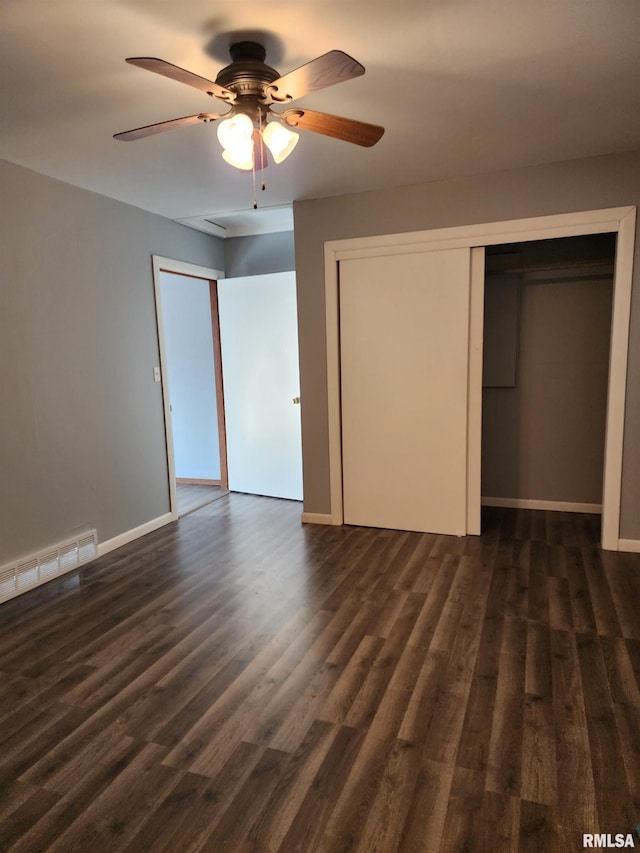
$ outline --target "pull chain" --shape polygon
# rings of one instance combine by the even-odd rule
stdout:
[[[260,140],[261,159],[262,173],[262,181],[261,190],[265,191],[266,187],[264,178],[265,158],[264,146],[263,133],[263,115],[261,110],[259,116]]]
[[[254,144],[252,156],[252,169],[253,191],[253,209],[257,209],[256,186],[256,174],[255,151],[255,139]]]

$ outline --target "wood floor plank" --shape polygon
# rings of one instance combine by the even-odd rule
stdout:
[[[445,602],[447,598],[461,558],[456,555],[448,555],[439,560],[431,555],[427,560],[426,571],[432,578],[425,593],[426,597],[423,607],[407,643],[428,649],[431,645]]]
[[[342,781],[341,791],[334,808],[326,823],[317,849],[323,853],[345,853],[354,849],[361,838],[365,824],[373,806],[393,751],[397,746],[396,739],[390,736],[380,738],[370,730],[364,738],[355,763],[351,771]]]
[[[640,688],[634,677],[633,665],[629,653],[628,642],[621,638],[601,638],[601,646],[618,734],[620,740],[622,756],[627,772],[627,780],[636,812],[640,813],[640,756]]]
[[[457,568],[451,582],[446,598],[443,603],[436,627],[429,648],[447,651],[450,646],[452,637],[456,636],[456,630],[461,622],[463,613],[467,605],[468,596],[473,577],[478,574],[478,561],[465,555],[457,561]]]
[[[551,640],[548,625],[529,621],[527,627],[523,728],[520,796],[526,800],[552,806],[557,798],[557,778],[553,700],[553,681],[551,661]]]
[[[586,709],[575,634],[570,632],[550,630],[551,665],[554,715],[557,725],[564,726],[570,724],[586,730]]]
[[[534,621],[548,623],[549,604],[548,597],[548,561],[547,548],[544,541],[536,540],[531,543],[530,548],[528,606],[527,618]]]
[[[526,695],[534,695],[540,698],[551,698],[552,694],[551,640],[549,628],[544,624],[528,621],[526,625],[526,641],[525,682],[524,687]]]
[[[523,726],[523,701],[526,675],[524,663],[526,659],[527,623],[521,619],[506,619],[503,631],[499,670],[497,683],[487,770],[486,789],[495,793],[520,796]]]
[[[47,780],[46,791],[57,794],[58,802],[39,821],[34,821],[18,844],[17,849],[39,851],[48,849],[73,823],[82,817],[88,803],[92,802],[108,787],[139,753],[145,745],[128,739],[112,739],[107,748],[103,748],[101,755],[93,747],[77,755],[68,765],[62,764],[56,767],[57,773],[51,774]]]
[[[61,741],[21,776],[23,780],[64,795],[74,787],[74,782],[78,779],[87,780],[103,762],[117,762],[128,754],[135,754],[143,744],[139,744],[126,734],[126,729],[118,723],[106,728],[85,726],[79,735],[73,732]]]
[[[596,633],[597,625],[593,609],[589,587],[583,561],[582,550],[576,547],[566,549],[567,569],[567,575],[569,582],[571,606],[572,610],[572,620],[575,630],[584,633]]]
[[[362,639],[317,713],[317,719],[341,725],[345,720],[367,678],[376,659],[380,653],[385,641],[381,637],[366,635]]]
[[[138,853],[143,850],[147,853],[161,853],[172,849],[176,835],[187,835],[188,831],[187,823],[191,814],[197,810],[197,804],[203,800],[207,787],[210,783],[210,779],[186,772],[159,802],[155,809],[150,812],[126,846],[120,848],[125,853]]]
[[[600,826],[604,828],[634,826],[637,818],[632,807],[624,762],[604,660],[598,637],[593,635],[579,635],[577,645],[583,688],[595,792]]]
[[[523,726],[522,747],[520,763],[520,797],[535,803],[552,806],[557,802],[557,777],[555,731],[552,706],[550,696],[526,695],[523,716]]]
[[[411,622],[407,622],[403,632],[395,632],[385,640],[374,660],[363,684],[345,717],[345,724],[353,728],[374,729],[378,738],[383,738],[391,731],[395,737],[399,730],[419,672],[419,663],[422,659],[422,651],[406,644],[406,635],[411,631]]]
[[[423,753],[414,791],[410,804],[400,840],[398,850],[417,851],[440,851],[443,839],[448,833],[446,822],[455,769],[453,765],[442,765],[427,759]]]
[[[552,543],[549,543],[548,552],[548,566],[549,576],[555,578],[567,578],[566,553],[561,541],[562,538],[560,534],[558,539]],[[561,525],[559,519],[556,526],[559,532]],[[549,513],[549,515],[557,516],[559,513]]]
[[[117,701],[118,696],[138,683],[143,690],[149,684],[155,683],[155,677],[162,667],[151,673],[149,678],[145,677],[151,667],[163,658],[166,653],[178,646],[185,637],[185,633],[163,626],[150,631],[143,648],[139,648],[134,645],[132,649],[114,653],[110,660],[95,669],[82,681],[74,685],[62,698],[67,703],[83,707],[90,711],[98,711],[112,701]]]
[[[602,636],[622,636],[622,631],[609,583],[603,569],[599,548],[595,544],[581,549],[582,557],[589,590],[589,596],[595,619],[598,634]]]
[[[496,697],[497,677],[474,674],[471,684],[463,725],[456,756],[456,765],[461,767],[486,773],[488,767],[493,718]]]
[[[553,546],[560,545],[562,540],[559,513],[551,511],[545,512],[545,540],[548,545]]]
[[[398,734],[401,739],[411,742],[425,743],[437,710],[440,706],[441,697],[448,689],[447,675],[449,671],[449,657],[447,653],[435,650],[429,650],[424,654],[421,667],[417,676]]]
[[[432,760],[443,763],[455,763],[464,724],[465,713],[470,692],[476,657],[480,639],[480,628],[484,611],[483,605],[472,598],[468,603],[455,633],[447,659],[446,689],[439,693],[424,744]]]
[[[14,853],[41,853],[50,849],[50,847],[69,827],[82,813],[88,802],[84,800],[74,802],[63,797],[58,799],[55,805],[51,808],[37,820],[31,822],[29,826],[25,828],[24,833],[7,849]]]
[[[333,688],[341,669],[326,662],[327,652],[334,644],[343,626],[334,617],[318,635],[301,659],[290,671],[271,700],[267,702],[256,717],[254,724],[249,724],[245,732],[245,737],[252,742],[268,744],[271,748],[292,752],[296,750],[316,716],[320,701],[315,701],[319,694],[324,697]]]
[[[193,700],[201,690],[206,689],[209,683],[229,667],[234,658],[241,657],[244,649],[235,645],[240,628],[232,619],[226,619],[220,613],[218,618],[206,621],[212,627],[207,635],[199,637],[183,658],[179,660],[158,679],[152,690],[141,696],[121,715],[134,737],[144,737],[150,740],[156,739],[158,732],[162,730],[173,716]],[[258,608],[253,619],[259,619]]]
[[[445,821],[446,831],[440,843],[438,850],[442,853],[456,853],[468,843],[475,844],[475,830],[484,800],[484,774],[466,768],[456,767],[453,777],[450,791]]]
[[[529,602],[529,590],[530,556],[531,542],[527,539],[515,539],[513,545],[512,561],[509,574],[509,585],[505,605],[507,614],[515,618],[526,619],[528,614]]]
[[[279,849],[315,779],[335,740],[339,728],[326,722],[316,721],[309,728],[307,735],[288,763],[260,814],[247,835],[247,842],[252,850],[275,850]]]
[[[27,726],[20,728],[15,739],[10,743],[5,743],[0,758],[0,785],[17,778],[20,779],[42,756],[47,754],[56,744],[84,723],[87,718],[87,713],[80,709],[55,704],[41,710],[37,717],[33,718]]]
[[[305,853],[305,851],[322,849],[322,838],[339,796],[358,756],[364,737],[361,731],[342,726],[338,731],[334,740],[314,778],[279,848],[281,852]],[[342,828],[337,831],[342,835]]]
[[[253,770],[229,805],[200,849],[204,853],[217,853],[221,850],[233,850],[238,851],[246,849],[244,842],[258,815],[283,777],[290,758],[289,754],[267,748]],[[246,807],[247,802],[253,806],[249,811]]]
[[[174,782],[173,773],[159,763],[165,749],[154,745],[147,745],[133,758],[116,778],[77,818],[48,848],[54,853],[76,849],[105,849],[124,846],[144,820],[147,813],[154,808],[156,801],[161,799]],[[106,812],[110,817],[104,818]]]
[[[313,621],[307,620],[303,628],[298,618],[291,619],[268,645],[264,647],[242,671],[219,700],[213,704],[181,741],[167,756],[167,763],[177,767],[182,766],[202,775],[212,775],[219,763],[225,760],[242,738],[244,727],[254,723],[260,710],[268,703],[304,653],[305,648],[317,627],[329,623],[331,614],[322,610]]]
[[[420,749],[413,744],[402,740],[395,740],[392,749],[387,758],[381,780],[376,791],[365,821],[359,833],[355,848],[362,853],[379,850],[399,850],[402,833],[413,796],[420,768]]]
[[[0,841],[4,850],[8,849],[17,842],[45,815],[55,808],[60,798],[51,792],[36,789],[32,789],[31,795],[14,810],[9,814],[3,817],[0,829]]]
[[[217,824],[262,757],[264,750],[252,744],[240,742],[227,761],[221,766],[213,779],[206,777],[199,777],[195,774],[186,774],[179,779],[186,780],[196,778],[204,779],[205,785],[194,785],[186,820],[178,821],[172,826],[167,826],[167,832],[159,841],[159,850],[168,853],[172,851],[184,851],[190,853],[201,850]],[[136,847],[136,835],[130,842],[131,853],[145,848],[144,823],[138,831]],[[158,808],[162,812],[166,812],[168,806],[172,812],[172,797],[177,793],[177,788],[172,790]],[[158,809],[149,816],[153,822],[158,819]]]
[[[471,846],[478,851],[490,851],[494,853],[519,853],[520,798],[485,791],[479,808],[474,814],[468,835],[472,838]],[[468,843],[467,839],[463,839],[463,844]]]
[[[433,574],[425,570],[426,563],[437,537],[433,534],[421,534],[414,540],[414,547],[404,566],[396,579],[394,588],[426,594],[429,590],[424,586],[429,584]]]
[[[540,853],[540,851],[551,851],[555,848],[554,839],[554,828],[552,824],[549,806],[522,800],[520,806],[520,820],[518,846],[519,853]]]
[[[573,626],[569,580],[565,577],[558,577],[550,574],[547,579],[548,592],[549,596],[549,623],[551,627],[558,630],[567,631],[573,630]]]
[[[368,528],[301,525],[298,503],[232,493],[180,520],[0,607],[0,849],[9,853],[41,853],[45,850],[102,853],[195,853],[206,850],[258,853],[333,853],[356,850],[389,853],[568,851],[581,849],[583,832],[627,832],[637,823],[640,801],[640,555],[601,551],[598,516],[483,507],[481,537],[455,537]]]
[[[587,727],[587,720],[578,655],[575,638],[571,633],[552,630],[551,635],[554,722],[555,726],[557,782],[557,804],[558,822],[563,826],[577,831],[586,827],[596,832],[599,825]]]

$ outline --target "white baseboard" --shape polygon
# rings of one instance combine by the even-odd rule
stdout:
[[[334,525],[335,523],[331,514],[327,514],[303,512],[301,516],[301,522],[311,524]]]
[[[221,486],[221,479],[193,478],[188,478],[176,477],[176,485],[194,485],[217,486]]]
[[[136,528],[127,531],[111,539],[98,544],[98,556],[102,556],[117,548],[121,547],[135,540],[164,526],[174,520],[174,516],[170,513],[166,514],[151,520]]]
[[[618,549],[619,551],[635,553],[640,553],[640,540],[634,539],[618,539]]]
[[[597,514],[602,514],[602,504],[572,502],[527,499],[503,498],[481,497],[481,505],[486,506],[542,510]]]

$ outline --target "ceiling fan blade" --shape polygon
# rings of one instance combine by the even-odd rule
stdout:
[[[365,73],[365,69],[361,64],[344,52],[337,50],[333,50],[280,77],[268,85],[266,92],[267,97],[273,101],[282,103],[292,101],[310,92],[316,91],[359,76]]]
[[[161,122],[119,133],[114,135],[114,139],[125,141],[132,141],[176,128],[196,124],[202,122],[211,122],[221,117],[217,114],[201,113],[198,114]]]
[[[236,94],[214,82],[160,59],[152,57],[127,57],[126,62],[196,88],[205,93],[214,96],[230,103],[236,101]]]
[[[384,133],[383,127],[333,115],[299,108],[288,110],[277,115],[289,126],[318,133],[366,147],[371,147],[377,143]]]

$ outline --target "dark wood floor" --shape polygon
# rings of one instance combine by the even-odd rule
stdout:
[[[640,555],[602,553],[597,546],[597,517],[511,510],[488,510],[482,538],[461,538],[344,527],[300,526],[298,503],[234,494],[0,608],[0,848],[4,851],[115,853],[214,851],[403,851],[481,851],[582,851],[582,833],[629,833],[640,821]]]

